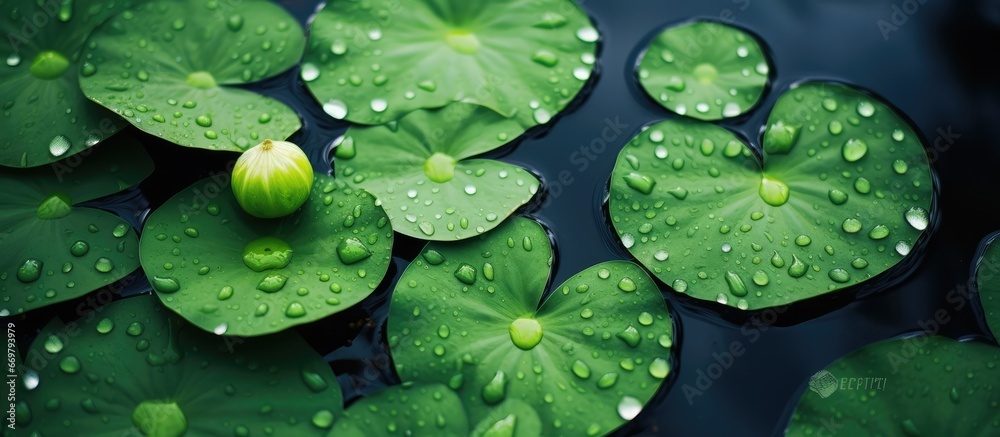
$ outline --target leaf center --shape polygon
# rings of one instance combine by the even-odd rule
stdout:
[[[435,182],[442,183],[450,181],[454,176],[454,172],[457,160],[451,156],[438,152],[436,152],[427,159],[424,164],[424,171],[428,178]]]
[[[471,32],[464,30],[450,30],[445,36],[445,42],[454,50],[459,53],[467,55],[472,55],[477,53],[481,46],[479,39]]]
[[[48,80],[56,79],[62,76],[69,68],[69,61],[61,54],[52,50],[39,53],[33,60],[29,70],[31,74],[37,78]]]
[[[132,413],[132,423],[147,437],[178,437],[183,435],[188,427],[184,413],[175,402],[157,401],[146,400],[139,404]]]
[[[203,89],[209,89],[218,86],[212,74],[206,71],[195,71],[197,72],[190,73],[186,79],[186,83],[196,88]]]
[[[523,350],[529,350],[535,347],[540,341],[543,335],[542,327],[537,320],[530,318],[517,318],[509,327],[509,334],[514,345]]]
[[[713,84],[717,78],[719,74],[717,69],[712,65],[707,63],[697,64],[693,71],[694,76],[701,84]]]
[[[790,194],[788,186],[784,183],[776,179],[769,178],[768,176],[763,176],[761,180],[761,184],[759,188],[759,194],[766,203],[772,206],[780,206],[784,204],[788,201]]]
[[[37,215],[39,219],[48,220],[58,219],[69,215],[72,209],[71,202],[67,194],[57,193],[51,195],[41,202],[37,209]]]
[[[243,251],[243,263],[252,270],[259,272],[272,269],[280,269],[285,267],[290,263],[292,256],[292,249],[288,243],[276,237],[270,236],[266,236],[252,241],[246,245]]]

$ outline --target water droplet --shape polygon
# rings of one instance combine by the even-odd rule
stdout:
[[[464,189],[465,193],[469,195],[473,195],[477,193],[477,189],[474,185],[470,184],[469,184],[464,187]]]
[[[874,114],[875,110],[874,105],[870,102],[862,100],[864,101],[859,102],[857,106],[857,111],[859,115],[866,118],[870,117]]]
[[[24,261],[17,271],[16,275],[19,281],[26,283],[30,283],[40,278],[44,264],[41,260],[30,258]]]
[[[631,292],[636,291],[637,287],[635,283],[632,279],[627,277],[623,277],[618,284],[619,289],[625,292]]]
[[[905,134],[902,130],[898,129],[897,129],[893,131],[892,136],[893,140],[900,142],[904,140],[905,138]]]
[[[577,67],[572,70],[573,77],[581,81],[585,81],[589,79],[591,74],[591,69],[584,67]]]
[[[287,307],[285,311],[285,315],[290,318],[297,318],[305,316],[306,312],[305,307],[301,303],[297,302],[291,302]]]
[[[850,275],[846,270],[840,268],[836,268],[829,271],[828,275],[831,280],[838,283],[845,283],[851,280]]]
[[[332,427],[334,420],[334,414],[328,410],[324,409],[318,411],[313,415],[311,419],[311,423],[318,428],[323,429],[328,429]]]
[[[302,64],[301,71],[301,76],[304,81],[309,82],[316,80],[320,75],[320,71],[315,64],[307,62]]]
[[[908,165],[905,161],[897,159],[892,163],[892,167],[895,173],[902,175],[906,173],[908,169]]]
[[[857,192],[861,194],[868,194],[871,190],[871,182],[867,179],[863,177],[858,177],[854,183],[854,187]]]
[[[626,233],[621,236],[622,245],[623,244],[626,249],[633,247],[635,243],[635,238],[633,234],[629,233]]]
[[[101,334],[107,334],[111,332],[115,326],[113,320],[109,318],[102,318],[96,326],[96,331]]]
[[[794,240],[795,244],[801,247],[803,247],[807,246],[812,243],[811,242],[811,238],[806,235],[798,235]]]
[[[853,218],[848,218],[844,220],[842,225],[842,229],[846,232],[851,234],[859,232],[863,226],[861,222],[857,219]]]
[[[44,349],[48,352],[52,354],[56,354],[60,352],[63,348],[64,344],[60,338],[54,335],[50,335],[45,341],[43,345]]]
[[[901,240],[896,243],[895,248],[896,252],[904,257],[910,253],[911,249],[910,245],[906,242]]]
[[[388,106],[388,102],[384,99],[379,98],[373,99],[370,103],[370,107],[372,111],[379,113],[384,112]]]
[[[517,348],[524,350],[530,350],[536,346],[542,339],[543,333],[541,325],[537,320],[530,318],[523,317],[517,319],[511,323],[508,330],[512,341]]]
[[[537,124],[543,124],[548,123],[551,119],[551,115],[549,111],[543,108],[537,108],[533,113],[533,118]]]
[[[571,367],[572,372],[578,377],[582,379],[588,379],[591,375],[591,370],[587,364],[580,360],[576,360]]]
[[[81,368],[81,364],[78,358],[72,355],[68,355],[61,359],[59,363],[59,367],[64,373],[71,374],[75,374],[79,372]]]
[[[890,232],[887,226],[883,225],[884,224],[879,224],[872,229],[869,233],[869,238],[876,240],[880,240],[886,238]]]
[[[793,263],[789,266],[788,271],[789,276],[796,278],[802,277],[807,272],[807,266],[793,253]]]
[[[532,61],[547,67],[553,67],[558,63],[558,59],[555,54],[550,51],[542,49],[534,53],[531,57]]]
[[[105,273],[111,272],[115,267],[113,262],[109,259],[105,257],[101,257],[96,260],[95,264],[95,268],[98,272]]]
[[[435,232],[435,227],[431,222],[423,221],[418,224],[418,228],[419,228],[421,232],[428,236],[432,236]]]
[[[643,407],[639,400],[633,397],[625,396],[620,401],[617,407],[617,412],[622,419],[629,421],[635,418],[641,411]]]
[[[370,257],[372,254],[368,247],[357,238],[355,237],[343,239],[337,247],[337,254],[341,261],[346,265],[351,265],[361,261]]]
[[[738,297],[742,297],[747,295],[747,290],[745,284],[739,275],[731,271],[727,271],[725,278],[728,284],[730,291],[733,295]]]
[[[616,337],[622,340],[631,347],[637,347],[641,340],[641,336],[637,329],[632,325],[630,324],[626,329],[616,335]]]
[[[266,276],[261,279],[256,287],[256,289],[269,293],[274,293],[280,291],[285,285],[287,281],[287,276],[280,274],[274,273]]]
[[[225,334],[228,328],[228,324],[224,322],[216,326],[213,330],[213,332],[217,335],[221,335]]]
[[[769,282],[769,277],[764,271],[758,270],[753,274],[752,279],[755,284],[759,286],[766,286]]]
[[[848,195],[840,190],[833,189],[829,191],[828,196],[831,202],[836,205],[841,205],[845,203],[848,199]]]
[[[62,135],[57,135],[50,141],[49,146],[49,150],[53,157],[59,157],[63,155],[70,149],[71,145],[70,140],[66,136]]]
[[[661,358],[655,358],[649,366],[648,370],[650,375],[655,378],[662,379],[666,378],[669,372],[669,364],[665,359]]]
[[[842,155],[845,160],[849,162],[855,162],[863,158],[866,154],[868,150],[868,146],[863,140],[852,138],[845,142],[842,147]]]
[[[927,211],[920,207],[911,207],[904,214],[906,220],[914,229],[922,231],[926,229],[929,224],[929,220]]]
[[[477,272],[476,268],[466,263],[463,263],[455,270],[454,275],[459,281],[468,285],[471,285],[475,283],[477,276]]]
[[[483,387],[481,395],[485,403],[492,405],[499,403],[506,397],[506,374],[501,370],[495,374],[494,378]]]
[[[576,34],[577,38],[584,42],[595,42],[599,39],[599,35],[596,29],[592,27],[585,27],[577,30]]]
[[[785,264],[784,260],[783,259],[780,254],[776,251],[774,251],[770,261],[773,266],[777,268],[782,268]]]
[[[348,109],[345,103],[338,99],[332,99],[323,105],[323,109],[325,113],[336,119],[343,119],[348,113]]]
[[[438,265],[445,261],[445,258],[440,253],[433,249],[429,249],[422,254],[423,258],[426,260],[428,264],[434,265]]]
[[[134,337],[142,334],[144,330],[144,325],[139,322],[132,322],[126,329],[127,334]]]
[[[654,321],[653,317],[650,313],[643,311],[638,315],[637,319],[640,324],[644,326],[650,326]]]
[[[151,281],[151,284],[155,290],[164,293],[174,293],[180,289],[180,284],[178,280],[174,278],[170,277],[166,277],[154,276]]]
[[[652,177],[633,172],[632,172],[622,177],[626,184],[626,185],[635,190],[647,195],[651,193],[654,186],[655,186],[656,182]]]

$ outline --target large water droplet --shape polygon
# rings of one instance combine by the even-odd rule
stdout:
[[[509,334],[514,345],[520,349],[525,350],[530,350],[536,346],[542,339],[543,333],[541,325],[537,320],[530,318],[523,317],[517,319],[509,325]]]
[[[341,242],[337,247],[337,255],[344,264],[349,265],[359,262],[370,257],[372,254],[368,247],[357,238],[353,237],[342,240]]]
[[[926,229],[929,224],[929,220],[927,211],[920,207],[911,207],[904,214],[906,220],[914,229],[922,231]]]
[[[506,384],[507,382],[505,373],[501,370],[495,374],[494,378],[483,387],[481,395],[485,403],[492,405],[499,403],[506,397]]]
[[[867,144],[862,140],[852,138],[845,142],[842,147],[842,154],[844,159],[849,162],[855,162],[863,158],[866,154],[868,150]]]
[[[57,135],[50,141],[49,146],[49,150],[53,157],[59,157],[65,154],[69,150],[71,146],[71,142],[66,136],[62,135]]]
[[[639,400],[630,396],[625,396],[620,401],[617,407],[617,412],[621,418],[627,421],[634,419],[641,411],[643,407]]]

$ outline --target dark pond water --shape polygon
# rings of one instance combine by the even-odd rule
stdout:
[[[678,355],[672,379],[641,414],[616,435],[779,435],[810,375],[842,355],[871,342],[923,329],[955,338],[982,335],[986,332],[969,304],[959,308],[945,296],[968,282],[970,264],[983,237],[1000,227],[994,195],[1000,182],[1000,144],[1000,89],[993,59],[1000,37],[1000,0],[808,1],[798,0],[626,1],[582,0],[601,32],[600,71],[577,107],[547,129],[496,155],[534,170],[546,180],[545,201],[525,210],[551,229],[557,244],[557,263],[552,281],[557,283],[600,261],[630,258],[606,224],[602,203],[617,153],[640,126],[672,116],[645,96],[636,83],[633,65],[644,44],[662,26],[693,18],[732,19],[762,37],[772,57],[774,80],[758,112],[726,125],[752,139],[777,96],[792,83],[808,78],[833,79],[860,85],[884,97],[912,119],[929,144],[940,183],[938,230],[924,247],[911,276],[880,292],[857,300],[841,299],[832,309],[810,304],[783,314],[762,314],[756,319],[729,321],[701,307],[681,300],[661,284],[679,325]],[[383,333],[389,295],[399,274],[422,246],[418,241],[398,237],[395,262],[381,288],[359,307],[297,329],[332,363],[349,399],[395,382]],[[174,193],[234,161],[236,155],[181,148],[136,132],[156,161],[158,171],[137,189],[95,204],[132,219],[135,226]],[[329,170],[328,146],[347,126],[330,120],[302,86],[296,69],[253,88],[296,107],[306,126],[291,139],[307,151],[317,169]],[[19,323],[25,333],[57,315],[70,319],[84,298],[31,313]],[[286,0],[282,2],[304,25],[317,7],[315,0]],[[125,279],[124,296],[149,289],[141,273]],[[893,6],[904,7],[914,13],[895,16],[897,30],[880,31],[879,19],[893,24]],[[946,310],[950,320],[938,328],[929,323],[938,309]],[[744,351],[739,357],[725,357],[734,344]],[[580,153],[592,148],[592,161]],[[602,138],[606,126],[616,134]]]

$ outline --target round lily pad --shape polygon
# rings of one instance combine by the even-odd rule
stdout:
[[[995,339],[1000,340],[1000,245],[996,244],[996,240],[1000,233],[987,238],[976,261],[974,274],[976,279],[977,290],[984,314],[985,320]]]
[[[526,218],[513,218],[483,236],[458,242],[431,242],[403,274],[392,297],[388,325],[389,344],[397,372],[403,381],[446,383],[459,393],[473,423],[483,421],[500,402],[510,398],[528,403],[541,419],[543,435],[605,435],[637,415],[670,373],[670,352],[675,338],[667,304],[651,279],[638,265],[621,261],[605,262],[582,271],[555,288],[551,296],[539,305],[550,274],[553,253],[546,233],[538,223]]]
[[[81,152],[114,134],[126,124],[110,112],[89,101],[80,90],[76,73],[81,65],[79,53],[90,32],[110,16],[131,6],[132,1],[77,0],[71,1],[0,0],[0,10],[4,11],[0,21],[0,31],[7,43],[0,45],[0,57],[6,61],[0,68],[0,132],[5,133],[0,140],[0,166],[19,167],[36,167],[62,159]]]
[[[809,389],[803,394],[785,432],[787,436],[849,435],[920,436],[951,435],[997,435],[1000,431],[1000,415],[997,410],[1000,402],[1000,375],[996,367],[1000,360],[1000,348],[972,341],[959,342],[943,337],[921,337],[884,340],[867,346],[838,360],[812,377],[809,382]]]
[[[739,116],[754,107],[760,99],[768,82],[770,69],[768,60],[760,44],[754,36],[736,27],[714,22],[698,21],[668,28],[654,38],[640,59],[638,68],[639,82],[646,93],[662,106],[676,113],[702,120],[717,120]]]
[[[119,192],[141,181],[154,171],[152,162],[139,143],[128,136],[118,135],[100,146],[68,160],[45,167],[29,169],[0,169],[0,205],[0,244],[4,249],[0,261],[0,316],[12,315],[78,297],[119,280],[139,268],[138,237],[128,222],[111,213],[78,205],[84,202]]]
[[[583,11],[572,0],[509,0],[472,3],[460,0],[431,0],[401,4],[391,0],[375,0],[367,2],[329,1],[315,18],[310,31],[310,38],[301,73],[308,88],[331,117],[363,124],[379,124],[394,120],[416,109],[441,107],[456,101],[480,104],[517,121],[525,128],[546,123],[572,101],[592,74],[599,34]]]
[[[335,166],[338,177],[369,190],[377,196],[385,208],[396,232],[426,240],[458,240],[481,234],[495,227],[520,206],[530,201],[539,188],[539,182],[532,174],[518,166],[488,159],[470,159],[476,155],[498,148],[524,132],[518,123],[483,107],[462,103],[456,103],[440,109],[415,111],[405,116],[394,126],[351,127],[335,150]]]
[[[393,233],[387,216],[369,192],[347,187],[327,175],[316,175],[311,195],[302,207],[291,215],[276,219],[260,219],[243,212],[229,187],[226,174],[221,183],[210,178],[197,183],[170,199],[148,218],[140,244],[142,265],[155,291],[165,305],[198,327],[219,334],[246,336],[263,335],[320,319],[347,309],[371,294],[387,272],[393,240]]]
[[[210,435],[225,436],[272,435],[323,436],[343,407],[340,388],[327,363],[296,334],[284,333],[262,339],[238,339],[219,337],[194,328],[165,309],[151,296],[137,296],[107,305],[96,314],[67,325],[55,320],[42,330],[28,352],[26,363],[32,370],[23,375],[17,398],[26,401],[27,420],[18,420],[17,428],[26,430],[24,435],[153,436]]]
[[[359,400],[344,411],[343,416],[329,433],[327,437],[410,436],[464,436],[468,434],[469,424],[461,400],[453,391],[443,384],[404,384],[386,388]]]
[[[294,66],[300,58],[305,42],[302,30],[294,19],[278,5],[266,1],[248,0],[241,3],[238,9],[224,8],[215,0],[158,1],[144,2],[134,9],[118,15],[94,31],[84,53],[84,62],[80,70],[80,86],[87,97],[115,112],[140,129],[180,145],[214,150],[243,151],[267,139],[286,139],[302,126],[294,110],[279,101],[234,86],[260,81],[272,77]]]
[[[900,263],[914,248],[931,223],[934,190],[931,170],[920,137],[901,116],[874,97],[839,84],[814,82],[795,86],[777,101],[763,136],[763,165],[754,152],[727,129],[692,120],[670,120],[654,124],[631,140],[619,155],[611,181],[610,212],[613,225],[624,246],[655,275],[678,292],[746,310],[779,306],[863,283]]]

